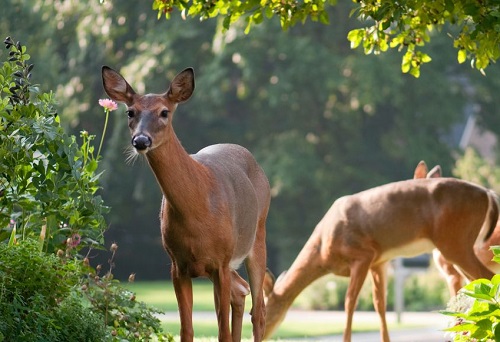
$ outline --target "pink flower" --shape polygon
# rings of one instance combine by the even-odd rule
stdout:
[[[110,99],[99,99],[99,105],[101,106],[106,110],[113,111],[117,109],[118,108],[117,103]]]
[[[79,245],[81,241],[81,236],[77,233],[76,233],[72,235],[70,239],[68,239],[70,242],[71,247],[75,247]]]

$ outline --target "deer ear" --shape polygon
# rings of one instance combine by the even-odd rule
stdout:
[[[442,175],[442,171],[440,165],[437,165],[427,173],[427,178],[440,178]]]
[[[423,160],[419,162],[414,172],[414,179],[426,178],[428,170],[426,163]]]
[[[194,72],[193,68],[187,68],[179,73],[172,81],[166,95],[170,100],[176,103],[181,103],[186,101],[190,98],[193,93],[195,87],[194,76]]]
[[[116,101],[126,103],[124,104],[131,105],[133,102],[133,97],[136,93],[123,77],[119,73],[112,69],[106,66],[102,66],[102,74],[103,86],[108,96],[112,99]]]

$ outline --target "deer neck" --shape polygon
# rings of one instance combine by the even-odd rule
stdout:
[[[288,271],[279,278],[276,283],[273,290],[274,294],[284,307],[289,307],[300,293],[315,280],[328,273],[326,269],[323,267],[320,256],[319,245],[316,234],[313,234],[290,267]]]
[[[317,249],[310,249],[311,244],[309,239],[309,241],[293,263],[288,271],[280,276],[276,282],[266,304],[266,334],[271,334],[279,325],[285,317],[286,313],[298,295],[310,284],[315,280],[326,273],[324,267],[319,267],[318,260],[319,255]]]
[[[191,215],[198,209],[202,209],[203,203],[203,199],[207,196],[210,179],[207,168],[196,161],[185,151],[173,130],[171,130],[168,140],[161,145],[146,154],[148,162],[158,182],[162,192],[171,207],[181,214],[186,214],[188,210]],[[196,203],[201,204],[196,207]]]

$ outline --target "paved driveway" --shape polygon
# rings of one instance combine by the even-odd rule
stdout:
[[[433,312],[429,313],[417,312],[409,312],[401,314],[401,323],[422,326],[419,328],[390,328],[389,333],[391,338],[391,342],[443,342],[450,341],[442,330],[446,328],[450,322],[450,318],[439,313]],[[285,319],[288,320],[311,320],[316,322],[323,321],[327,324],[332,321],[341,322],[345,322],[345,316],[344,312],[332,311],[295,311],[289,311]],[[353,329],[355,329],[357,324],[364,322],[376,322],[380,320],[375,312],[355,312]],[[352,342],[375,342],[380,341],[380,336],[378,332],[372,332],[368,333],[353,333],[352,338]],[[292,341],[333,342],[342,342],[342,336],[340,335],[311,338],[295,339]],[[388,312],[386,316],[388,323],[395,325],[397,321],[397,315],[393,312]]]
[[[411,312],[403,313],[401,317],[401,323],[406,325],[408,324],[420,326],[419,328],[395,328],[397,320],[397,315],[393,312],[388,312],[386,316],[388,323],[394,327],[389,329],[391,342],[446,342],[451,340],[446,338],[445,334],[442,330],[448,326],[451,318],[436,312]],[[338,311],[314,311],[290,310],[287,314],[285,320],[291,322],[295,321],[300,322],[308,321],[315,322],[323,322],[326,324],[333,322],[344,324],[345,320],[345,316],[344,312]],[[356,329],[356,325],[362,325],[363,322],[379,322],[377,314],[373,312],[355,312],[353,329]],[[354,332],[352,338],[352,342],[377,342],[381,340],[378,332],[364,333],[358,333]],[[342,341],[341,335],[310,338],[289,339],[285,341],[338,342]],[[194,320],[203,321],[216,321],[216,317],[214,312],[194,312],[193,315]],[[178,313],[174,312],[170,312],[160,316],[164,319],[169,320],[178,320]],[[245,320],[251,321],[247,312]]]

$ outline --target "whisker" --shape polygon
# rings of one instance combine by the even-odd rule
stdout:
[[[125,160],[128,165],[133,165],[139,156],[139,154],[133,146],[130,145],[125,148],[124,153],[126,157]]]

